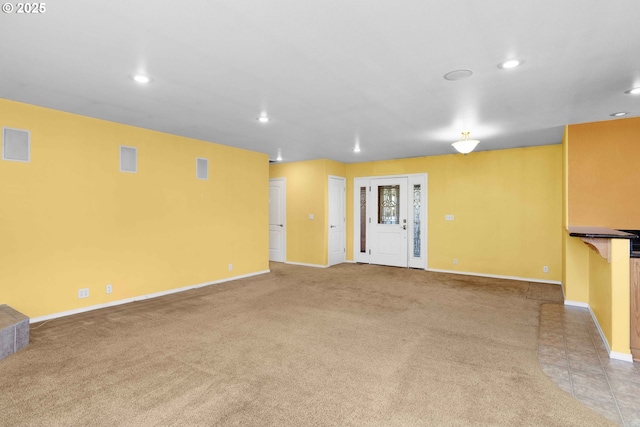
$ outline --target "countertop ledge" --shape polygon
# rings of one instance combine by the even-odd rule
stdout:
[[[576,237],[602,238],[619,239],[634,239],[638,237],[637,235],[616,230],[602,227],[587,227],[571,226],[567,228],[571,236]]]

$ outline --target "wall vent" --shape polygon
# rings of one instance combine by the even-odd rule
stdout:
[[[9,128],[4,127],[3,130],[3,134],[2,155],[4,160],[27,162],[30,162],[30,135],[29,131]]]
[[[208,179],[208,159],[202,158],[197,158],[196,161],[196,175],[197,179],[206,180]]]
[[[125,172],[137,172],[137,149],[134,147],[120,146],[120,171]]]

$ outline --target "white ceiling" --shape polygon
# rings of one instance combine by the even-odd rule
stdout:
[[[477,151],[560,143],[564,125],[612,119],[611,112],[626,111],[629,117],[640,116],[640,96],[623,93],[640,84],[640,0],[229,0],[225,1],[59,0],[48,2],[43,14],[0,13],[0,97],[126,124],[267,153],[273,159],[280,148],[285,161],[327,158],[347,163],[453,153],[451,145],[465,130],[481,141]],[[442,75],[457,69],[473,70],[472,78],[448,82]],[[514,70],[501,70],[496,65],[508,58],[521,58],[525,63]],[[129,77],[136,72],[147,72],[154,81],[143,87]],[[273,119],[266,125],[255,121],[263,110]],[[357,139],[363,151],[352,152]]]

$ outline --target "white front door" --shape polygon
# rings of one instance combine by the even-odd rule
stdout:
[[[343,263],[346,259],[346,178],[330,176],[329,179],[328,220],[329,224],[328,235],[328,265],[333,265]]]
[[[353,221],[354,226],[353,249],[354,261],[360,263],[370,263],[405,266],[423,269],[427,269],[427,174],[412,174],[403,176],[383,177],[362,177],[354,178]],[[380,187],[386,185],[399,185],[399,196],[396,200],[399,205],[399,224],[377,224],[380,220],[379,214]],[[398,246],[402,244],[401,235],[406,232],[406,251]],[[383,219],[383,223],[396,221],[392,214],[391,218]],[[387,196],[393,202],[393,192],[387,191]],[[406,255],[406,263],[401,260],[403,251]],[[407,220],[406,231],[404,222],[405,216]],[[403,185],[407,187],[406,192],[402,189]]]
[[[282,179],[271,179],[269,182],[269,261],[285,262],[286,258],[286,181]]]
[[[408,217],[407,209],[408,203],[408,180],[405,176],[396,178],[380,178],[371,180],[371,198],[373,202],[369,208],[370,232],[371,263],[403,267],[408,267],[408,244],[407,239]]]

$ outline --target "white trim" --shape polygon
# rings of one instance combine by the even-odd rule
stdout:
[[[32,318],[30,319],[30,323],[35,323],[87,312],[99,309],[111,307],[129,303],[168,295],[181,292],[208,286],[259,275],[269,273],[270,269],[247,274],[194,285],[177,288],[168,290],[110,302],[66,311],[38,317]]]
[[[465,272],[448,270],[434,269],[428,268],[424,270],[435,272],[447,273],[464,275],[484,277],[500,279],[523,281],[541,283],[558,285],[562,285],[560,281],[555,281],[547,280],[532,278],[526,278],[514,276],[496,275],[490,274],[486,274],[470,272]]]
[[[302,263],[296,262],[286,261],[283,263],[287,264],[294,265],[311,267],[320,268],[327,268],[331,266],[327,265],[322,265],[316,264]]]
[[[565,300],[563,305],[570,306],[584,308],[589,308],[589,304],[588,303],[573,301],[569,300]]]
[[[609,354],[611,359],[634,363],[632,354],[627,354],[616,352],[611,351]]]
[[[613,353],[611,350],[609,343],[600,326],[595,314],[592,310],[589,304],[586,305],[586,306],[598,331],[602,341],[603,342],[610,357],[611,358],[613,358]],[[618,354],[620,353],[615,353]]]
[[[595,314],[592,310],[590,306],[588,306],[589,311],[598,331],[603,342],[609,355],[610,359],[613,359],[633,363],[633,358],[632,354],[628,354],[617,352],[612,351],[606,338],[600,326]]]

